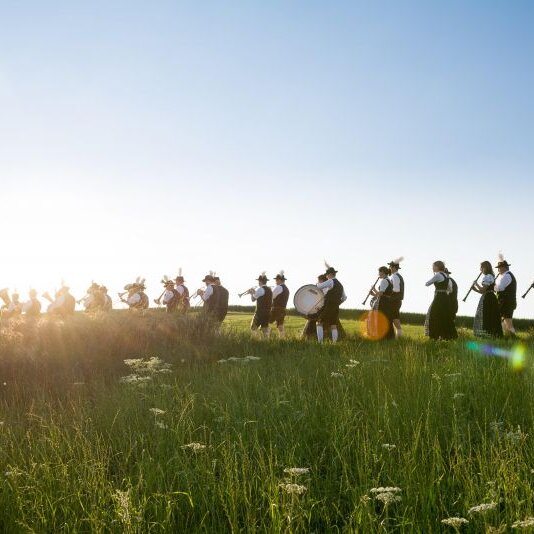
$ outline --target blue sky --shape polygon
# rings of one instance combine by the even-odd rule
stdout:
[[[3,193],[4,244],[0,267],[5,285],[25,290],[29,284],[51,288],[63,277],[80,293],[93,277],[116,289],[139,274],[147,277],[155,294],[161,275],[183,266],[193,290],[206,270],[218,270],[233,294],[249,286],[260,271],[285,268],[293,289],[314,279],[325,257],[336,266],[349,296],[348,306],[358,305],[377,268],[393,256],[406,255],[407,309],[424,311],[432,295],[424,286],[433,259],[445,259],[462,287],[472,280],[481,259],[495,260],[500,249],[510,258],[522,289],[534,279],[532,205],[534,197],[534,67],[534,5],[530,2],[263,2],[112,2],[3,2],[0,6],[0,173]],[[517,315],[534,317],[534,299],[521,303]],[[475,299],[460,311],[473,313]]]

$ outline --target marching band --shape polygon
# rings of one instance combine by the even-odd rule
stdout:
[[[517,281],[504,257],[500,253],[495,275],[491,262],[486,260],[480,263],[480,271],[463,300],[465,303],[471,292],[480,294],[473,325],[474,336],[500,338],[504,336],[515,337],[513,317],[517,304]],[[343,333],[339,318],[340,305],[347,299],[343,286],[337,278],[337,270],[325,262],[326,270],[319,275],[316,284],[303,285],[294,295],[295,309],[308,319],[301,336],[308,339],[314,338],[321,344],[327,335],[335,344]],[[366,324],[368,336],[372,339],[398,339],[403,336],[400,313],[405,294],[404,279],[399,272],[404,258],[400,257],[379,268],[377,280],[371,287],[363,303],[372,298]],[[162,280],[163,292],[153,301],[159,306],[163,305],[168,313],[185,314],[190,308],[192,300],[199,297],[203,305],[203,315],[220,326],[228,314],[229,293],[214,272],[210,271],[201,281],[206,285],[190,295],[180,268],[178,275],[174,280],[165,275]],[[432,265],[433,276],[425,285],[434,287],[434,295],[425,320],[425,335],[434,340],[449,340],[458,338],[455,321],[458,310],[458,285],[443,261],[437,260]],[[261,273],[256,280],[258,285],[245,291],[238,297],[249,295],[256,307],[250,327],[251,331],[266,338],[270,336],[270,325],[275,324],[280,339],[285,337],[285,320],[290,294],[282,269],[275,277],[275,285],[271,289],[266,273]],[[63,282],[52,298],[47,291],[41,296],[50,302],[47,308],[47,314],[65,318],[73,314],[77,303],[89,313],[110,311],[114,307],[107,288],[92,281],[83,298],[75,300],[68,287]],[[30,289],[28,301],[22,303],[16,290],[11,294],[7,288],[0,290],[0,298],[4,303],[0,310],[2,320],[23,316],[34,318],[41,316],[41,306],[36,289]],[[124,286],[124,291],[118,294],[120,300],[132,311],[144,311],[150,306],[144,278],[138,277],[135,281]],[[522,296],[523,300],[534,287],[533,282]]]

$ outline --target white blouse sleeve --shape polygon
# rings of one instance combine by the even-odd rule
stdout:
[[[379,292],[385,292],[387,289],[389,284],[387,279],[381,279],[378,288]]]
[[[437,282],[443,282],[445,279],[444,275],[440,272],[438,272],[425,284],[427,287]]]
[[[495,280],[494,276],[490,274],[486,274],[483,278],[481,284],[483,286],[491,286],[494,282]]]

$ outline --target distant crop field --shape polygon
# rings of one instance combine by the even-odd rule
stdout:
[[[302,341],[297,337],[305,321],[297,317],[288,318],[288,339],[255,340],[248,331],[250,313],[232,312],[219,333],[193,314],[185,319],[152,310],[143,314],[77,315],[67,322],[44,319],[37,323],[3,322],[0,333],[0,532],[447,532],[504,532],[534,524],[534,386],[532,360],[534,341],[527,331],[516,342],[504,341],[486,348],[476,345],[467,329],[456,342],[430,342],[422,337],[422,326],[407,326],[405,339],[395,343],[370,342],[361,337],[355,321],[343,321],[350,337],[335,345]]]

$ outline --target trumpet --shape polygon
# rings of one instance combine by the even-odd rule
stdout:
[[[255,288],[249,288],[249,289],[239,294],[238,295],[239,298],[242,298],[244,295],[252,293],[254,290],[255,292]]]
[[[372,286],[362,303],[363,306],[365,306],[369,297],[370,295],[371,297],[372,292],[375,288],[376,285],[380,279],[379,276]]]
[[[522,295],[522,298],[525,299],[528,294],[534,287],[534,282],[533,282],[526,292]]]
[[[85,296],[80,299],[76,300],[76,302],[78,305],[82,303],[89,295],[90,294],[86,294]]]
[[[118,295],[119,299],[123,302],[126,302],[123,297],[125,297],[123,296],[129,293],[129,291],[125,291],[123,292],[119,292]]]
[[[473,283],[469,289],[467,293],[463,299],[463,302],[467,302],[466,301],[473,289],[475,284],[477,284],[479,280],[482,275],[482,272],[481,272]]]
[[[160,296],[156,299],[154,299],[154,303],[155,303],[159,306],[161,303],[161,299],[162,299],[164,295],[167,290],[165,289]]]
[[[44,298],[52,303],[54,302],[54,300],[47,291],[42,294],[43,299]]]

